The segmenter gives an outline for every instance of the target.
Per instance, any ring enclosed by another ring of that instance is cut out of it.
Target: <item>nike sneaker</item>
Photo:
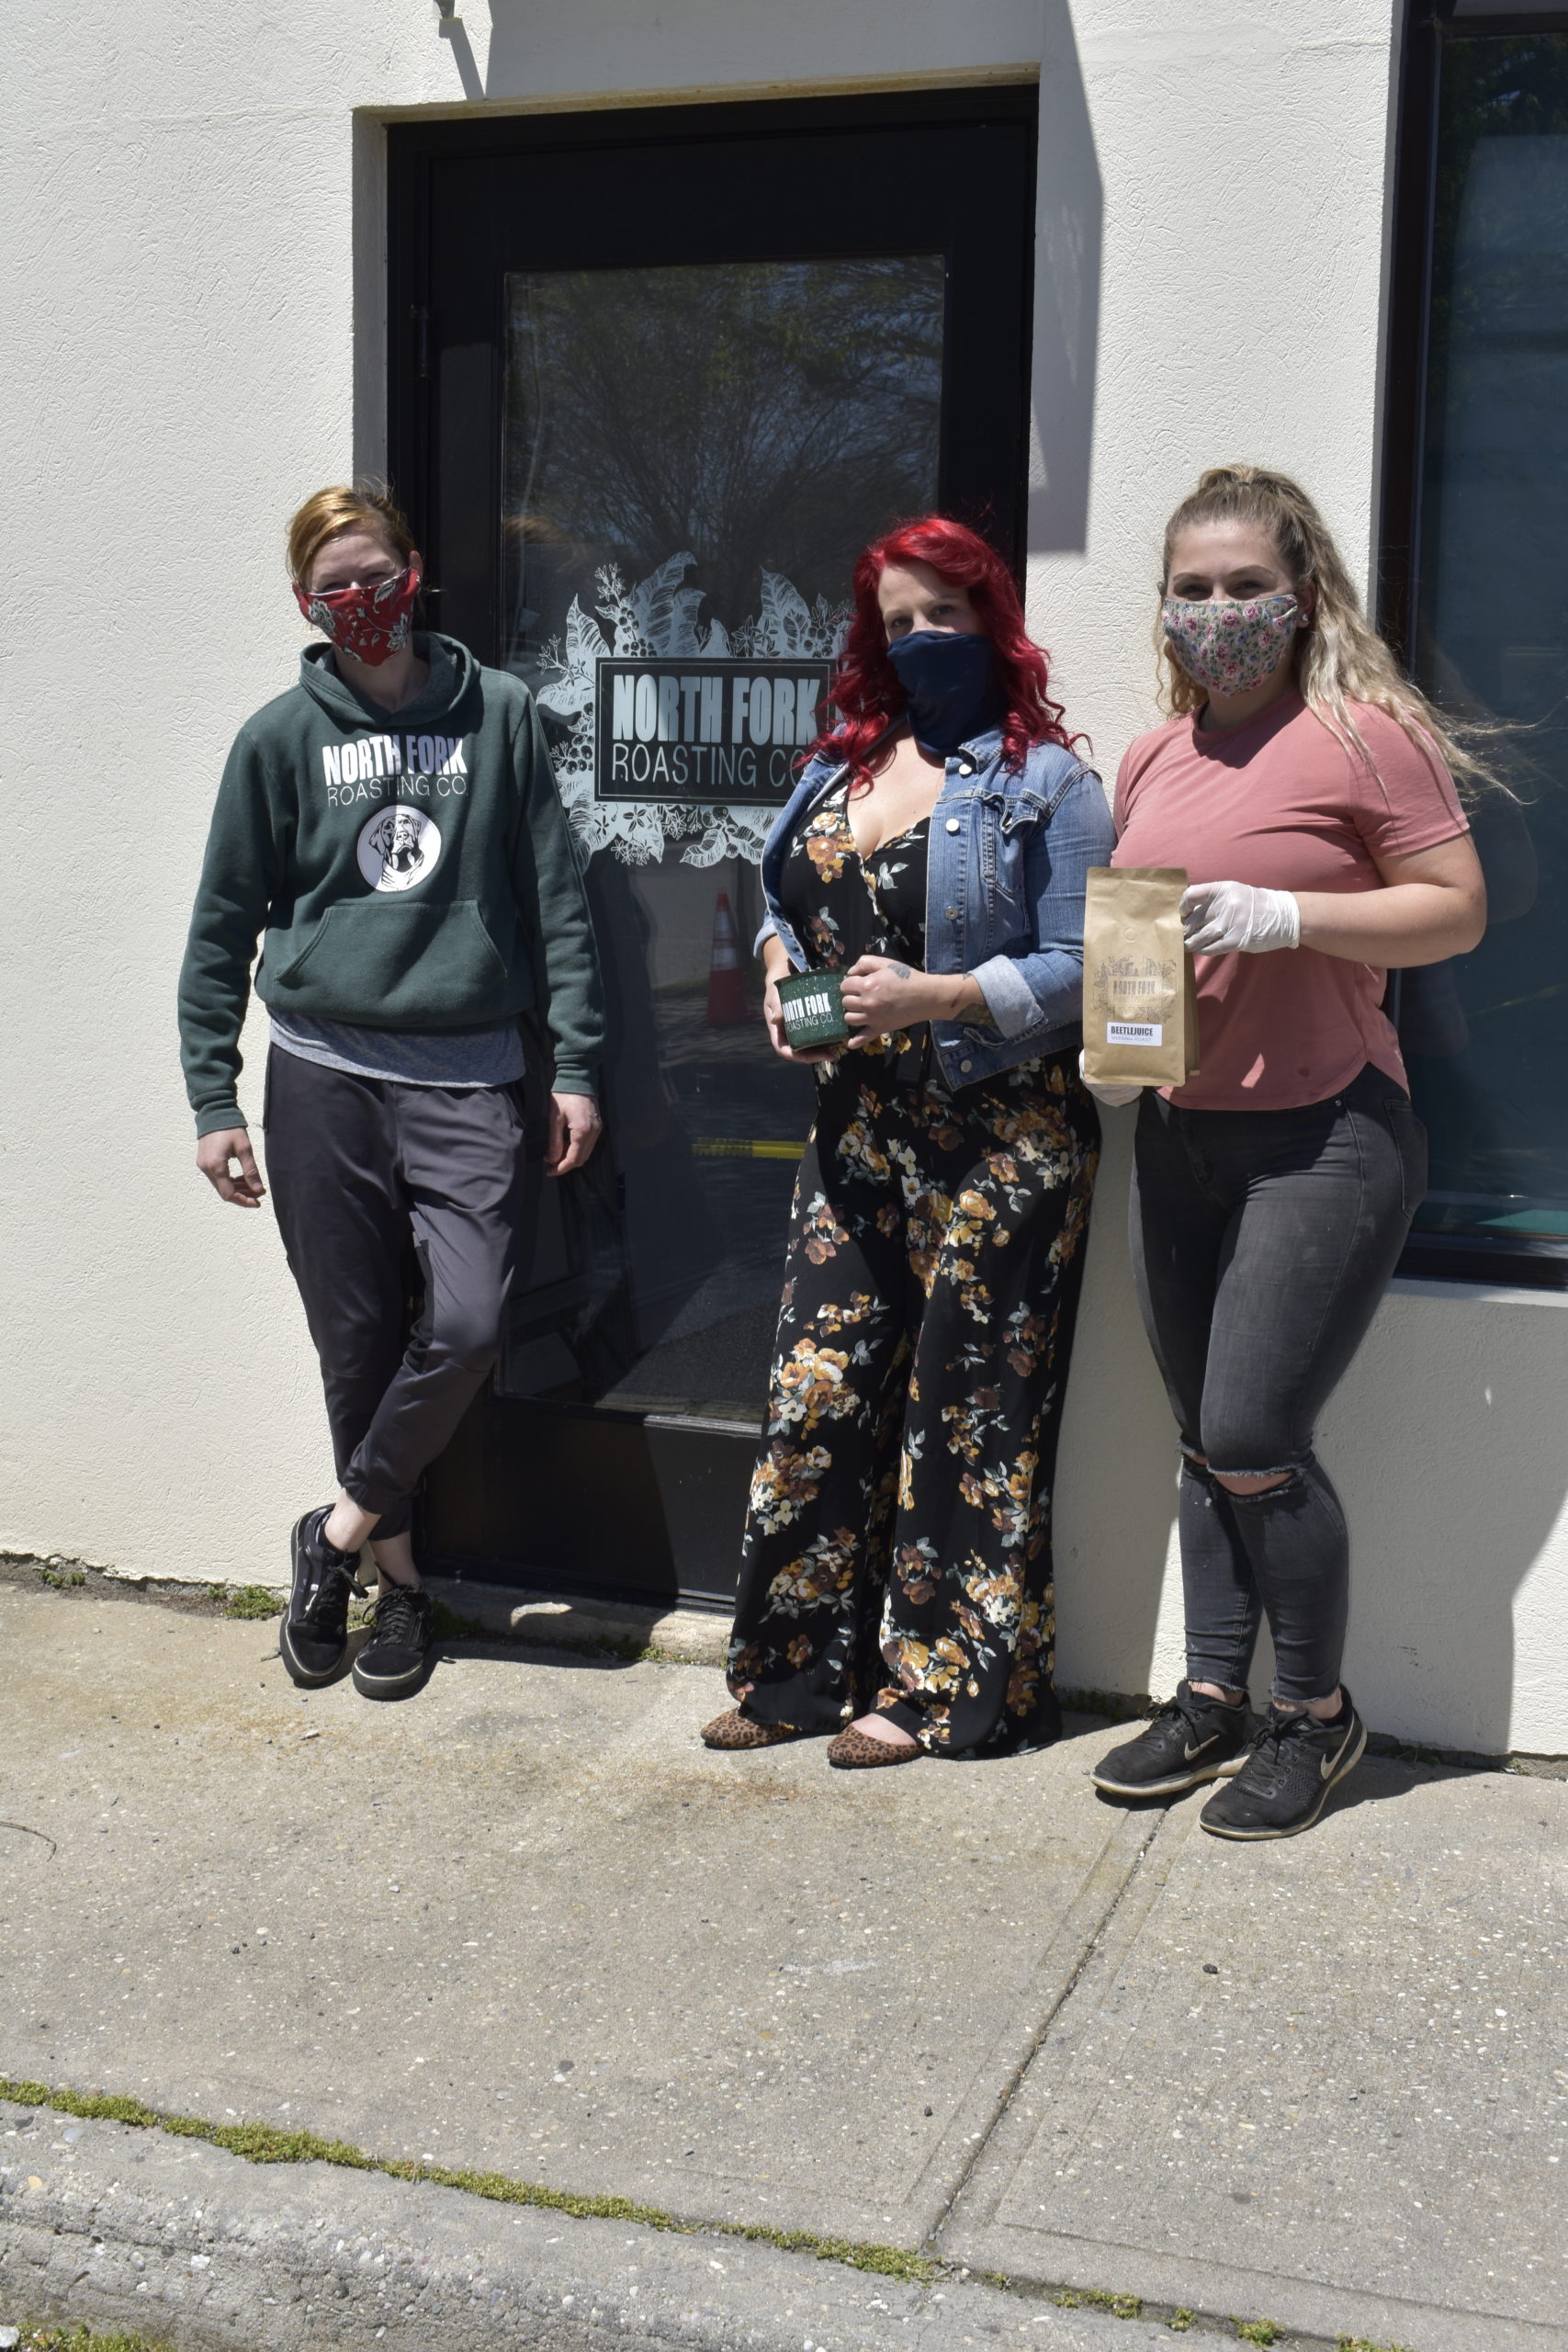
[[[1174,1698],[1164,1703],[1135,1738],[1110,1751],[1091,1775],[1094,1785],[1108,1794],[1128,1797],[1173,1796],[1239,1770],[1247,1753],[1251,1718],[1246,1699],[1233,1705],[1193,1691],[1183,1679]]]
[[[1271,1706],[1251,1744],[1250,1752],[1235,1778],[1207,1803],[1199,1817],[1201,1826],[1214,1835],[1237,1839],[1264,1839],[1297,1835],[1315,1823],[1332,1789],[1350,1772],[1364,1753],[1368,1735],[1347,1690],[1342,1690],[1339,1716],[1324,1723],[1304,1711],[1282,1713]]]

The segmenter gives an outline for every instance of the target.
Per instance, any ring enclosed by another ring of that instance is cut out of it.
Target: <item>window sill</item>
[[[1461,1301],[1470,1304],[1527,1305],[1554,1308],[1568,1308],[1568,1289],[1520,1283],[1509,1284],[1506,1280],[1481,1281],[1467,1279],[1399,1275],[1389,1285],[1389,1295]]]

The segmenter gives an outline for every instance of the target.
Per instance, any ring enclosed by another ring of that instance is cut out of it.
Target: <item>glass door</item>
[[[761,1017],[759,854],[819,718],[858,548],[899,515],[952,503],[1014,548],[1021,425],[1031,124],[1015,110],[990,123],[966,93],[957,119],[855,123],[840,109],[725,109],[660,140],[594,118],[587,148],[561,142],[481,161],[461,142],[407,164],[423,203],[427,256],[467,242],[454,279],[427,264],[412,281],[425,395],[402,408],[441,626],[527,682],[542,711],[596,922],[610,1007],[604,1146],[583,1177],[537,1184],[537,1238],[491,1391],[429,1484],[426,1545],[467,1571],[723,1598],[731,1590],[745,1489],[763,1406],[790,1193],[811,1113],[811,1080],[773,1055]],[[983,254],[976,196],[908,198],[910,182],[960,188],[999,138],[1020,202],[999,272],[993,184]],[[955,326],[985,306],[984,363],[960,359]],[[955,444],[966,403],[994,437]]]

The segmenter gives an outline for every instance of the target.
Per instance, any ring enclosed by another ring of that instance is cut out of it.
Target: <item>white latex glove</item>
[[[1080,1048],[1078,1069],[1080,1080],[1097,1102],[1110,1107],[1122,1107],[1135,1101],[1143,1091],[1142,1085],[1133,1084],[1104,1084],[1088,1080],[1085,1069],[1085,1056]]]
[[[1233,881],[1218,881],[1189,887],[1179,900],[1186,946],[1195,954],[1261,953],[1300,945],[1301,923],[1299,905],[1293,893]]]

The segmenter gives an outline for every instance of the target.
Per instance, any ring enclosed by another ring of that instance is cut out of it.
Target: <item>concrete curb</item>
[[[499,2204],[462,2191],[316,2164],[261,2165],[213,2147],[141,2129],[0,2104],[0,2324],[58,2320],[125,2328],[192,2352],[495,2352],[498,2346],[578,2352],[945,2352],[965,2344],[1023,2342],[1055,2352],[1148,2352],[1172,2341],[1165,2326],[1072,2311],[958,2281],[930,2289],[715,2234],[685,2234]]]
[[[424,1579],[430,1591],[466,1631],[529,1645],[624,1649],[629,1657],[651,1651],[673,1662],[723,1667],[727,1654],[731,1622],[726,1613],[603,1601],[580,1595],[529,1591],[433,1575]]]

